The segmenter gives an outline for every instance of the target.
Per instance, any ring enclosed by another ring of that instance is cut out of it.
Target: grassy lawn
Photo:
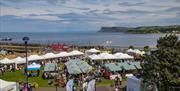
[[[0,75],[0,79],[2,79],[8,81],[25,81],[25,75],[21,72],[23,71],[18,70],[20,71],[11,72],[7,72],[3,74],[5,75]],[[41,76],[37,77],[29,77],[29,82],[34,83],[32,82],[37,82],[38,83],[40,87],[48,87],[49,85],[48,86],[48,81],[47,80],[43,80]]]
[[[25,81],[25,76],[20,69],[19,71],[11,72],[5,72],[4,75],[0,75],[0,79],[2,79],[8,81]],[[29,77],[29,82],[34,83],[32,82],[37,82],[38,83],[40,87],[50,87],[50,85],[48,85],[48,80],[43,80],[41,76],[42,75],[42,71],[41,74],[39,77]],[[103,81],[101,83],[97,82],[97,84],[98,86],[107,85],[113,84],[114,81],[113,80],[103,79]]]

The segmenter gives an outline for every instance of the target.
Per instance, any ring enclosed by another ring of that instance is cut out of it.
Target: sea
[[[114,47],[127,47],[131,45],[135,46],[136,47],[142,47],[146,46],[155,47],[159,38],[165,36],[165,34],[135,34],[117,33],[107,33],[97,32],[79,33],[65,33],[53,32],[33,33],[15,32],[0,32],[0,38],[3,38],[7,37],[12,38],[12,41],[7,41],[10,43],[23,43],[22,38],[24,37],[28,37],[30,38],[29,43],[48,44],[57,44],[55,43],[71,45],[86,46],[97,46],[95,45]],[[180,38],[180,34],[176,35]]]

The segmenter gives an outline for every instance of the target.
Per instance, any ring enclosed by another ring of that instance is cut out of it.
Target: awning
[[[92,70],[92,68],[87,62],[80,60],[71,60],[65,63],[65,64],[68,70],[69,74],[74,74],[87,73],[91,70]]]
[[[47,71],[56,71],[57,65],[56,63],[47,63],[49,64],[45,64],[44,69],[45,73]]]
[[[16,91],[16,83],[14,82],[10,82],[0,79],[0,91],[8,91],[13,90],[11,91]]]
[[[5,59],[0,60],[0,64],[10,64],[15,63],[15,62],[7,58],[3,58]]]
[[[101,51],[94,48],[93,48],[88,50],[85,52],[92,53],[99,53]]]
[[[28,70],[39,70],[41,66],[40,64],[33,63],[30,65],[28,65]]]

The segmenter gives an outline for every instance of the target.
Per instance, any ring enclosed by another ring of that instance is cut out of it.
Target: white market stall
[[[28,58],[28,61],[35,61],[45,59],[41,56],[37,55],[32,55],[28,56],[27,60]]]
[[[138,50],[140,49],[128,49],[127,52],[130,53],[134,53],[142,55],[144,55],[146,53],[143,51]]]
[[[40,70],[41,65],[39,64],[33,63],[29,65],[28,66],[28,70]]]
[[[70,52],[69,53],[70,56],[75,56],[84,55],[84,53],[77,50],[74,50]]]
[[[0,64],[11,64],[15,63],[15,62],[7,58],[3,58],[5,59],[0,60]]]
[[[118,59],[133,59],[134,57],[124,53],[115,53],[114,56]]]
[[[11,60],[13,61],[17,64],[21,64],[26,62],[25,58],[19,57],[17,57]]]
[[[41,57],[45,58],[43,59],[48,59],[57,58],[56,54],[52,53],[47,53]]]
[[[17,91],[16,82],[10,82],[0,79],[0,91]]]
[[[87,50],[86,53],[88,55],[99,53],[101,52],[101,51],[94,48]]]
[[[56,53],[56,57],[66,57],[70,56],[70,53],[65,52],[61,52],[57,54]]]

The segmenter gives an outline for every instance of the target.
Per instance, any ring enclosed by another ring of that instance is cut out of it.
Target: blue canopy
[[[30,65],[28,65],[28,70],[40,70],[41,65],[39,64],[33,63]]]

